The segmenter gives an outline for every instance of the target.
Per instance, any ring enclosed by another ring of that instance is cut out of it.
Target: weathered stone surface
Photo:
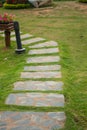
[[[15,94],[11,94],[7,97],[6,102],[6,104],[12,105],[10,104],[14,105],[25,106],[50,106],[63,107],[64,105],[64,96],[62,94],[58,94],[54,93],[56,94],[50,93],[51,94],[41,93],[17,93]]]
[[[0,36],[3,32],[4,34],[4,31],[0,31]]]
[[[15,35],[15,31],[12,31],[11,34],[11,36]],[[21,31],[20,34],[22,33]]]
[[[11,31],[11,36],[15,35],[15,34],[14,30],[12,33]],[[4,33],[2,34],[0,34],[3,38],[5,35]],[[19,33],[22,34],[22,32]]]
[[[29,34],[24,34],[20,36],[22,40],[23,39],[32,37],[33,36]],[[16,37],[11,37],[12,42],[13,41],[16,41]]]
[[[63,128],[65,123],[66,117],[64,112],[11,112],[8,111],[4,112],[0,112],[0,130],[51,130],[55,129],[55,125],[57,129],[58,130],[59,128]],[[2,118],[5,117],[4,119]],[[7,115],[9,116],[6,116]]]
[[[42,66],[26,66],[24,67],[24,71],[48,71],[53,70],[51,71],[56,70],[60,70],[61,68],[61,66],[59,65],[46,65]]]
[[[20,81],[15,83],[14,84],[14,90],[43,90],[41,91],[48,90],[58,90],[58,91],[62,90],[63,82],[61,81],[57,82],[53,81]]]
[[[42,41],[46,39],[43,38],[33,38],[28,40],[24,40],[23,39],[22,44],[27,45],[25,44],[30,44],[36,42]]]
[[[30,55],[35,54],[52,54],[50,53],[54,54],[52,53],[58,53],[59,51],[59,49],[57,48],[49,48],[45,49],[36,49],[30,50],[28,54]]]
[[[21,72],[21,78],[28,78],[32,79],[43,78],[61,78],[62,76],[61,77],[61,72]]]
[[[38,48],[47,47],[54,46],[54,47],[58,45],[58,43],[54,41],[47,41],[49,42],[39,43],[35,45],[29,46],[29,48]]]
[[[65,119],[66,119],[65,114],[64,112],[10,112],[6,111],[8,112],[0,112],[0,130],[51,130],[60,129],[64,127]],[[50,81],[32,81],[35,79],[43,78],[51,80],[50,78],[61,78],[61,72],[57,72],[59,69],[60,71],[60,65],[46,65],[42,66],[38,65],[40,66],[26,66],[24,67],[24,71],[35,71],[33,72],[22,72],[21,74],[21,78],[29,78],[29,80],[25,81],[20,81],[15,83],[14,86],[14,90],[31,90],[38,91],[36,90],[45,91],[50,90],[54,91],[58,90],[58,91],[62,90],[63,82],[59,81],[60,82]],[[5,103],[9,105],[27,106],[44,107],[48,106],[53,107],[64,107],[64,97],[62,94],[52,93],[45,93],[47,92],[41,93],[32,92],[28,93],[17,93],[19,92],[11,94],[7,97],[7,98]],[[51,56],[46,56],[34,57],[29,56],[28,60],[27,58],[27,63],[48,63],[50,62],[52,64],[51,62],[59,62],[60,58],[59,56],[52,56],[53,52],[54,53],[60,52],[59,51],[57,47],[58,43],[54,41],[50,41],[42,43],[39,43],[31,45],[31,43],[40,42],[46,40],[42,38],[34,38],[26,40],[23,39],[31,37],[27,34],[23,34],[25,35],[21,35],[22,43],[22,44],[27,45],[25,44],[30,44],[30,47],[28,47],[33,49],[31,51],[30,49],[29,55],[38,54],[48,54],[52,53]],[[15,41],[15,36],[11,38],[11,40]],[[15,32],[14,32],[10,34],[13,35],[15,35]],[[4,36],[5,35],[1,33],[0,35]],[[47,49],[40,49],[43,48],[49,48]],[[39,69],[39,73],[38,71]]]
[[[50,62],[59,62],[60,58],[59,56],[39,56],[37,57],[31,57],[27,59],[27,63],[44,63],[47,62],[45,63]]]

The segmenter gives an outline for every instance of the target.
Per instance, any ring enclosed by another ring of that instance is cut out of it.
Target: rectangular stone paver
[[[29,112],[25,111],[27,112],[23,112],[3,111],[5,112],[0,112],[0,130],[53,130],[63,128],[65,123],[66,117],[64,112]]]
[[[60,58],[59,56],[39,56],[37,57],[31,57],[27,59],[27,63],[44,63],[47,62],[45,63],[50,62],[59,62]]]
[[[11,36],[15,35],[15,31],[13,31],[12,33],[11,31]],[[21,31],[20,34],[22,33]]]
[[[15,35],[15,34],[14,30],[12,33],[11,31],[11,36]],[[4,33],[0,35],[3,37],[6,35]],[[22,33],[21,31],[20,34]]]
[[[29,38],[33,36],[29,34],[23,34],[20,36],[22,38],[20,39]],[[12,42],[13,41],[16,41],[16,37],[11,37]]]
[[[60,70],[61,68],[61,66],[59,65],[46,65],[42,66],[26,66],[24,67],[24,71],[48,71],[53,70],[51,71],[56,70]]]
[[[21,72],[21,78],[31,78],[29,79],[33,78],[32,79],[45,78],[61,78],[62,76],[61,77],[61,72]]]
[[[46,107],[44,106],[48,106],[63,107],[64,105],[64,96],[62,94],[58,94],[54,93],[55,94],[51,93],[50,94],[42,93],[16,93],[14,94],[10,94],[7,98],[5,103],[9,105],[13,105],[24,106],[38,106],[38,107],[42,106]]]
[[[55,46],[53,47],[58,46],[58,43],[54,41],[47,41],[49,42],[39,43],[35,45],[29,46],[29,48],[39,48],[46,47]]]
[[[43,90],[41,91],[48,90],[59,90],[57,91],[62,90],[63,82],[61,81],[57,82],[53,81],[21,81],[14,83],[14,90]]]
[[[28,54],[30,55],[35,54],[44,54],[57,53],[59,52],[59,49],[57,48],[48,48],[46,49],[36,49],[30,50]]]
[[[37,42],[45,40],[44,38],[34,38],[27,40],[23,40],[22,43],[23,44],[25,45]]]
[[[3,32],[4,34],[4,31],[0,31],[0,36]]]

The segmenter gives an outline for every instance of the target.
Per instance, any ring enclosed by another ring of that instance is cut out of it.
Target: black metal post
[[[14,23],[15,36],[16,35],[17,48],[15,51],[17,54],[21,54],[21,53],[25,52],[25,48],[22,48],[21,40],[20,35],[20,31],[19,24],[16,20]]]

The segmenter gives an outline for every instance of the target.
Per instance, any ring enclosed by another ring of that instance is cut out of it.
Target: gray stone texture
[[[12,30],[11,35],[15,35],[15,31],[13,31]],[[22,33],[21,31],[20,33]]]
[[[29,38],[33,36],[29,34],[23,34],[19,37],[21,37],[21,39]],[[16,41],[16,37],[11,37],[12,42],[13,41]]]
[[[49,90],[54,90],[52,91],[57,90],[59,91],[62,90],[63,82],[61,81],[57,82],[53,81],[21,81],[14,83],[14,90],[42,90],[42,91],[46,90],[44,91]]]
[[[40,106],[38,107],[43,106],[45,106],[43,107],[48,106],[63,107],[64,105],[64,96],[62,94],[58,94],[54,93],[56,94],[50,93],[49,94],[43,93],[34,93],[30,92],[32,93],[22,93],[10,94],[7,98],[5,103],[9,105],[13,105],[26,106]]]
[[[54,41],[47,41],[49,42],[39,43],[35,45],[29,46],[29,48],[37,48],[48,47],[53,46],[54,47],[58,45],[58,43]]]
[[[65,123],[66,117],[64,112],[11,112],[8,111],[4,112],[0,112],[0,125],[1,123],[0,128],[0,130],[54,130],[54,129],[56,125],[57,130],[60,128],[63,128]],[[5,116],[7,117],[3,119],[2,117]],[[7,115],[9,116],[6,116]],[[20,117],[22,118],[19,118]]]
[[[55,72],[57,71],[54,72],[50,71],[52,72],[21,72],[21,78],[31,78],[29,79],[33,78],[32,79],[45,78],[61,78],[62,76],[61,77],[61,72]]]
[[[61,66],[59,65],[46,65],[42,66],[38,65],[39,66],[26,66],[24,67],[24,71],[47,71],[60,70],[61,68]]]
[[[31,57],[27,59],[27,63],[41,63],[54,62],[59,62],[60,58],[59,56],[39,56],[37,57]]]
[[[15,34],[14,30],[12,33],[11,31],[11,36],[14,36]],[[2,34],[0,34],[3,38],[5,35],[4,33]],[[22,32],[19,33],[22,34]]]
[[[0,112],[0,130],[57,130],[63,128],[65,123],[66,117],[64,112],[12,112],[6,111],[4,112]],[[28,79],[30,80],[22,81],[21,81],[14,83],[14,90],[19,90],[23,91],[27,90],[38,91],[38,90],[43,91],[51,90],[54,91],[58,91],[62,90],[63,82],[61,81],[55,82],[57,81],[51,81],[50,78],[61,78],[61,72],[59,71],[61,67],[60,65],[40,65],[36,66],[25,66],[23,70],[28,72],[21,72],[21,78]],[[64,107],[64,103],[65,103],[63,94],[54,93],[36,92],[23,92],[21,93],[13,93],[9,95],[8,96],[5,102],[5,104],[10,105],[24,106],[43,107]],[[30,55],[35,54],[47,54],[60,52],[59,51],[57,47],[58,43],[54,41],[50,41],[42,43],[38,43],[34,45],[31,45],[31,43],[39,42],[44,40],[46,39],[40,38],[31,38],[33,39],[24,40],[23,39],[22,44],[27,45],[25,44],[30,44],[30,48],[32,48],[28,54]],[[41,56],[35,57],[31,56],[27,59],[27,63],[46,63],[59,62],[60,58],[59,56],[54,56],[50,55],[52,56]],[[32,80],[37,79],[39,80],[39,78],[44,78],[48,80],[49,78],[49,81],[34,81]],[[21,39],[27,38],[30,36],[27,34],[23,34],[25,35],[21,35]],[[15,37],[10,38],[14,41],[15,41]],[[48,49],[40,49],[44,47],[44,48],[47,47]],[[38,49],[33,49],[35,48],[40,48]],[[53,49],[52,47],[53,45]]]
[[[36,49],[30,50],[28,54],[30,55],[35,54],[52,54],[50,53],[54,54],[52,53],[58,53],[59,51],[59,49],[57,48],[48,48],[44,49]]]
[[[45,40],[46,39],[40,38],[33,38],[28,40],[24,40],[23,39],[22,44],[25,45],[33,43],[38,42]]]
[[[4,31],[0,31],[0,36],[3,32],[4,34]]]

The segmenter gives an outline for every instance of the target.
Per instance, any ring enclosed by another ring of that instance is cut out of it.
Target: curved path
[[[64,108],[64,95],[60,93],[62,93],[63,86],[61,69],[61,65],[59,64],[60,60],[59,52],[58,43],[54,41],[47,41],[43,38],[36,38],[29,34],[25,34],[21,33],[22,44],[27,45],[29,45],[30,50],[26,59],[24,69],[22,73],[21,71],[20,81],[14,83],[14,90],[18,91],[16,92],[18,93],[11,93],[7,98],[4,104],[11,105],[25,106],[40,107],[51,107]],[[7,111],[3,111],[5,112],[0,112],[0,130],[56,130],[54,129],[59,130],[59,129],[64,127],[65,122],[66,118],[65,114],[63,111],[53,112],[35,112],[31,111],[19,112]],[[12,35],[11,40],[15,41],[14,32],[10,35]],[[4,36],[2,31],[0,34],[2,36]],[[19,90],[23,92],[18,92]],[[25,93],[24,91],[28,90]],[[27,92],[29,91],[31,91],[32,92]]]

